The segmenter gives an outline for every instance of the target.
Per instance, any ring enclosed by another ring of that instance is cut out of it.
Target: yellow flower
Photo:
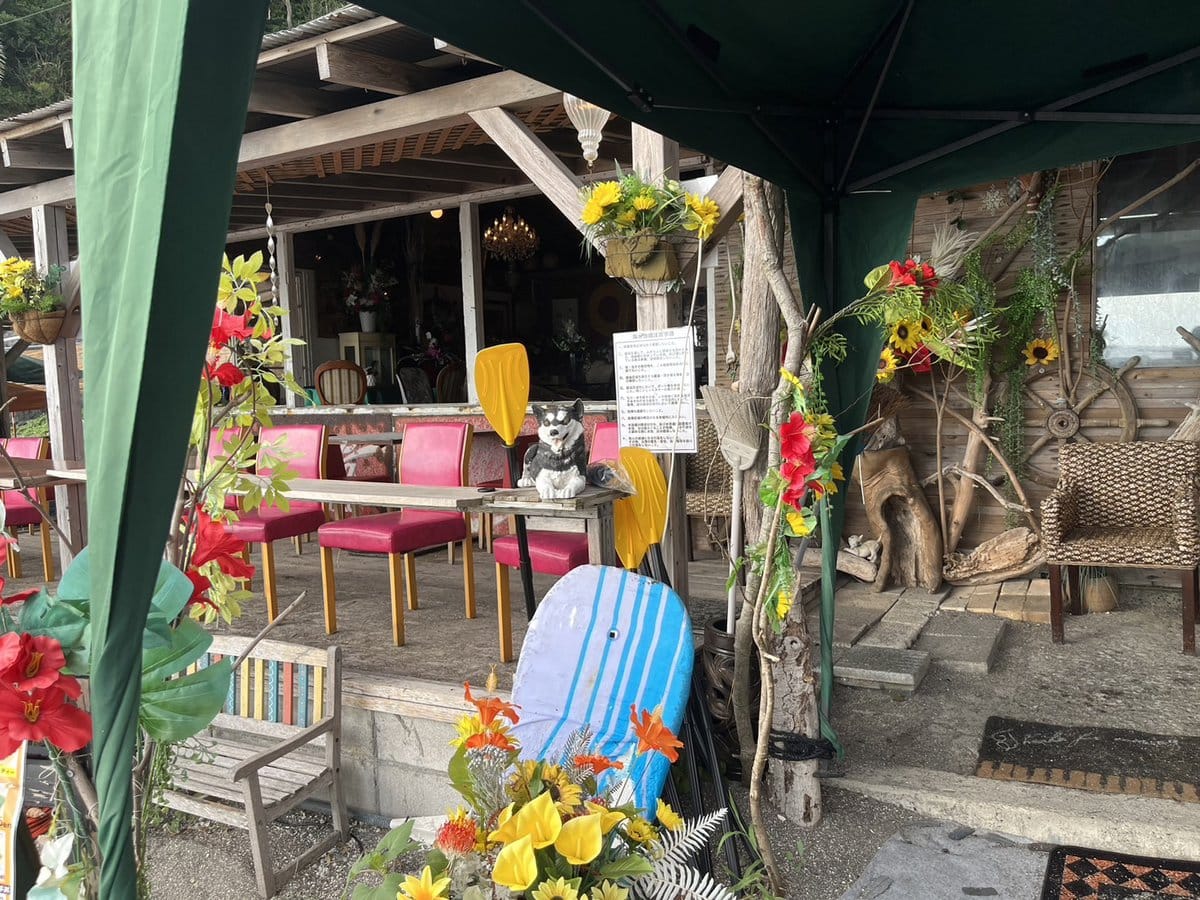
[[[670,831],[678,831],[683,825],[683,819],[671,806],[661,799],[657,801],[656,816],[658,822]]]
[[[892,332],[889,338],[889,342],[894,349],[901,353],[910,353],[916,350],[921,342],[921,331],[920,324],[906,320],[899,320],[893,325]]]
[[[931,333],[933,329],[933,319],[928,315],[923,315],[920,321],[920,329],[923,335],[926,335]]]
[[[804,516],[801,512],[794,510],[790,510],[786,515],[786,520],[794,535],[801,537],[806,536],[811,533],[812,529],[809,519]]]
[[[527,835],[505,846],[498,855],[492,870],[492,880],[514,892],[526,891],[538,878],[538,869],[532,839]]]
[[[514,818],[518,832],[521,836],[531,836],[535,849],[541,849],[553,843],[557,838],[563,826],[562,818],[549,791],[545,791],[523,806]]]
[[[788,614],[792,606],[792,599],[789,593],[781,590],[778,594],[776,604],[776,615],[779,620],[783,620]]]
[[[618,810],[610,810],[606,807],[600,804],[588,800],[585,804],[586,809],[591,813],[597,813],[601,815],[602,833],[606,835],[617,825],[626,818],[626,814]]]
[[[598,204],[601,207],[608,207],[618,202],[621,198],[621,192],[619,183],[614,181],[599,182],[594,188],[589,198],[589,202]]]
[[[571,865],[586,865],[594,860],[601,852],[603,840],[602,824],[603,816],[599,812],[586,815],[578,816],[564,823],[554,845],[559,854]]]
[[[628,890],[607,880],[600,885],[594,886],[589,896],[589,900],[627,900],[629,895]]]
[[[556,765],[542,764],[537,761],[526,760],[520,763],[516,771],[510,778],[508,789],[509,795],[518,800],[528,796],[530,792],[529,784],[535,777],[539,777],[545,789],[549,793],[561,813],[569,815],[575,812],[583,803],[582,790],[581,786],[573,782],[565,770]]]
[[[700,238],[705,239],[711,236],[712,232],[720,217],[719,205],[708,197],[702,198],[688,193],[686,197],[686,206],[693,213],[684,224],[686,230],[698,231]]]
[[[845,474],[840,462],[834,462],[831,467],[831,478],[836,481],[841,481],[845,480]]]
[[[1029,342],[1026,346],[1024,352],[1027,366],[1045,365],[1057,359],[1059,355],[1059,349],[1055,339],[1040,339]]]
[[[819,413],[811,419],[812,424],[817,428],[817,435],[819,440],[834,440],[837,436],[834,417],[827,413]]]
[[[629,209],[617,216],[616,219],[617,224],[624,226],[628,226],[634,224],[636,220],[636,211]]]
[[[604,214],[604,207],[594,200],[588,200],[585,204],[581,213],[581,220],[588,225],[594,225],[600,221]]]
[[[645,844],[656,840],[658,835],[656,829],[645,819],[639,816],[630,819],[626,828],[626,834],[629,839],[637,843]]]
[[[643,193],[635,197],[631,203],[636,210],[644,212],[654,209],[657,203],[653,196],[647,193]]]
[[[877,382],[882,383],[887,383],[893,380],[897,368],[898,362],[896,355],[890,347],[885,347],[880,354],[876,376]]]
[[[450,884],[450,878],[446,877],[433,880],[431,867],[426,864],[419,878],[410,875],[406,876],[405,882],[399,889],[398,898],[408,898],[408,900],[441,900],[447,896],[445,892]]]
[[[579,895],[575,887],[569,881],[561,878],[542,882],[532,895],[533,900],[578,900]]]
[[[798,376],[792,373],[785,368],[781,367],[780,369],[780,373],[784,380],[791,384],[795,388],[797,388],[803,391],[803,386]]]
[[[508,844],[522,836],[513,814],[514,804],[510,803],[505,809],[500,812],[497,821],[497,829],[487,836],[489,842]]]

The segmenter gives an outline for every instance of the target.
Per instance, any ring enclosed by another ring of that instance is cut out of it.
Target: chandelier
[[[522,217],[518,216],[512,207],[507,207],[501,216],[494,220],[491,226],[484,231],[483,238],[484,249],[493,256],[511,263],[528,259],[538,248],[540,240],[536,232]]]

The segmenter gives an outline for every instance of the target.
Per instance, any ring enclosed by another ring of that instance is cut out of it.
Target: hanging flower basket
[[[53,344],[58,338],[63,328],[66,313],[63,309],[49,312],[31,311],[20,313],[12,313],[10,317],[12,322],[14,332],[22,339],[31,344]]]
[[[690,236],[681,234],[642,234],[629,237],[609,237],[605,244],[605,271],[608,276],[625,279],[635,291],[642,293],[657,293],[672,289],[681,283],[679,246],[690,240]]]

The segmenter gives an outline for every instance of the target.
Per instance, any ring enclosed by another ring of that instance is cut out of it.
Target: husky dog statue
[[[536,487],[541,499],[565,499],[577,496],[586,487],[588,454],[585,446],[583,421],[584,404],[581,399],[569,405],[532,405],[532,411],[538,422],[539,443],[530,447],[525,455],[523,473],[517,484],[521,487]]]

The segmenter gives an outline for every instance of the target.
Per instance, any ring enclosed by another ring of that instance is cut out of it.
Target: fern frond
[[[666,867],[656,866],[655,871],[636,880],[633,884],[634,895],[642,900],[736,900],[736,896],[728,887],[713,880],[711,876],[688,866],[677,865]]]
[[[682,865],[696,855],[725,819],[727,810],[723,808],[696,819],[688,820],[677,832],[662,830],[658,845],[661,854],[655,861],[655,872],[675,866]]]
[[[572,781],[578,783],[584,775],[575,764],[575,758],[579,756],[588,755],[593,738],[590,727],[586,723],[578,729],[570,733],[563,747],[560,765]]]

